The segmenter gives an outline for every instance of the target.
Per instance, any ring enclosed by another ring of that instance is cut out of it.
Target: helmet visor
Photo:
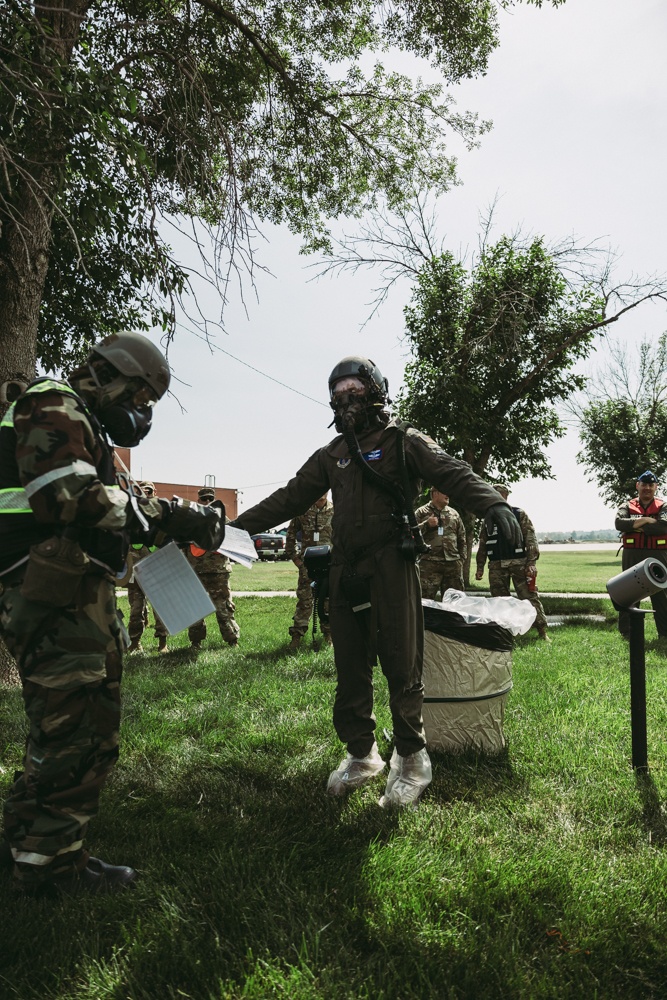
[[[331,393],[332,397],[344,393],[356,395],[363,395],[366,391],[366,386],[362,379],[354,376],[346,376],[336,381],[332,387]]]

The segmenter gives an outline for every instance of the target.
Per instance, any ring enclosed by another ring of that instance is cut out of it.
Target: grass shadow
[[[634,776],[642,804],[642,821],[649,834],[651,843],[656,846],[667,846],[667,815],[653,779],[650,773],[637,771]]]

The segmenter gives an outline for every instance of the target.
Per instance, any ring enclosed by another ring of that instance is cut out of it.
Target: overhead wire
[[[210,348],[217,350],[253,371],[281,386],[323,407],[328,408],[327,404],[304,393],[266,373],[249,363],[239,358],[210,340],[205,336],[191,329],[184,324],[180,324],[186,331],[206,342]]]

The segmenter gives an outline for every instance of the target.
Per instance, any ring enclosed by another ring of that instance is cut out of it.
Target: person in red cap
[[[667,502],[657,496],[658,481],[656,476],[651,470],[647,470],[638,477],[636,484],[637,496],[621,505],[616,514],[615,527],[621,534],[622,550],[622,569],[625,570],[641,562],[648,557],[655,557],[667,566]],[[660,636],[667,638],[667,594],[662,590],[651,596],[657,631]],[[628,640],[630,632],[630,615],[626,609],[619,612],[619,632]]]

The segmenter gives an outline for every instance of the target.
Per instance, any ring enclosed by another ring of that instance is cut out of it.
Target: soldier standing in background
[[[517,597],[522,600],[528,600],[536,610],[535,627],[541,640],[550,642],[547,630],[547,622],[537,589],[536,580],[537,572],[536,563],[539,556],[539,549],[533,524],[525,511],[519,508],[511,507],[521,529],[522,543],[518,548],[512,545],[496,532],[492,535],[488,534],[485,524],[480,534],[477,561],[476,581],[483,578],[485,560],[489,559],[489,586],[492,597],[503,596],[510,596],[510,578],[513,583]],[[498,483],[493,486],[506,502],[510,491],[507,485]]]
[[[442,595],[449,588],[464,591],[462,570],[467,554],[465,530],[458,512],[449,506],[449,497],[432,486],[430,502],[416,510],[416,518],[425,542],[430,546],[430,551],[421,556],[419,566],[422,596],[435,601],[438,591]]]
[[[240,630],[235,618],[235,606],[232,599],[229,584],[231,569],[231,561],[219,552],[206,552],[191,544],[186,550],[186,556],[214,604],[216,617],[222,638],[228,645],[233,647],[238,645]],[[189,627],[188,636],[192,650],[199,651],[207,633],[206,623],[203,619]],[[204,487],[198,491],[198,502],[205,506],[211,504],[215,499],[215,490],[211,487]]]
[[[289,630],[291,637],[290,649],[294,650],[298,648],[302,638],[307,632],[313,608],[313,593],[310,580],[302,558],[304,551],[311,545],[331,544],[333,505],[326,494],[321,497],[303,514],[292,519],[289,525],[286,540],[285,555],[292,560],[299,570],[297,589],[297,605],[292,625]],[[321,622],[323,638],[330,644],[331,640],[329,625]],[[296,552],[297,532],[301,532],[300,554]]]
[[[128,625],[128,632],[130,639],[128,653],[142,652],[141,639],[144,631],[149,626],[148,602],[140,586],[135,580],[133,572],[127,585],[130,613]],[[154,631],[158,642],[158,652],[163,653],[168,652],[167,641],[167,631],[165,625],[153,609],[153,613],[155,621]],[[142,559],[149,555],[154,548],[140,542],[132,544],[130,553],[132,568]],[[152,498],[156,496],[155,485],[149,481],[142,481],[138,484],[145,496]]]

